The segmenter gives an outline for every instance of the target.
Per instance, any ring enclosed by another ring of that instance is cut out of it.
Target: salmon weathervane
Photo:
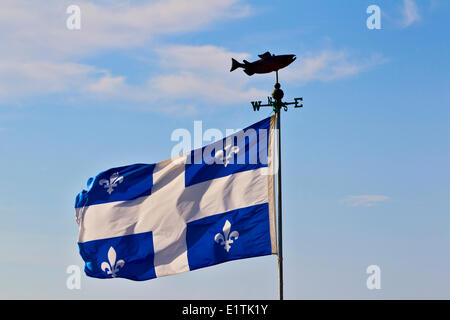
[[[267,52],[257,56],[261,58],[257,61],[251,62],[246,61],[248,60],[243,60],[243,63],[240,63],[232,57],[232,66],[229,72],[231,72],[239,68],[243,68],[245,73],[250,76],[254,74],[263,74],[272,72],[276,72],[281,69],[289,65],[296,60],[296,56],[292,54],[284,55],[274,55],[267,51]]]

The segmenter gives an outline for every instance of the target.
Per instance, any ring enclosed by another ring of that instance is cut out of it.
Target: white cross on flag
[[[109,169],[89,180],[88,189],[77,195],[75,206],[79,235],[78,242],[80,253],[85,263],[85,271],[88,276],[99,278],[125,278],[135,280],[145,280],[184,272],[233,260],[277,253],[274,202],[274,184],[273,165],[275,116],[272,116],[221,140],[183,155],[154,164],[137,164]]]

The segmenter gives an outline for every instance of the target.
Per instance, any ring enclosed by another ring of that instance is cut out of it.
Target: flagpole
[[[278,203],[278,258],[279,280],[279,300],[284,300],[283,283],[283,267],[282,234],[282,194],[281,171],[281,114],[279,109],[276,113],[277,126],[278,132],[278,166],[277,181],[278,187],[277,185]]]
[[[284,300],[283,271],[283,262],[282,229],[282,191],[281,168],[281,109],[283,105],[282,99],[285,93],[281,90],[281,86],[278,82],[278,70],[276,73],[276,81],[272,95],[273,100],[274,98],[273,107],[274,112],[275,111],[277,132],[278,159],[277,164],[278,168],[277,177],[277,189],[278,221],[278,260],[279,282],[279,300]]]
[[[282,230],[282,191],[281,168],[281,110],[287,111],[289,105],[293,105],[294,108],[302,108],[304,105],[298,102],[303,100],[303,98],[294,98],[294,102],[283,102],[282,100],[284,93],[278,80],[278,69],[276,72],[276,82],[272,93],[272,97],[268,97],[268,103],[263,105],[261,101],[252,101],[251,103],[254,111],[259,111],[261,107],[272,107],[275,113],[277,132],[278,130],[277,139],[278,150],[277,173],[277,196],[278,226],[278,236],[277,240],[278,248],[278,260],[279,282],[279,300],[284,300],[283,262]]]

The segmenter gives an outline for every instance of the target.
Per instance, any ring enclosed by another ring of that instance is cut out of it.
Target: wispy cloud
[[[13,59],[8,59],[0,62],[0,100],[5,99],[12,99],[37,95],[65,92],[76,92],[90,82],[93,77],[97,77],[103,75],[106,71],[99,70],[96,68],[88,65],[70,62],[31,61],[20,61]]]
[[[97,99],[142,106],[155,111],[176,112],[180,109],[192,113],[204,108],[212,109],[265,96],[268,91],[259,89],[256,82],[250,83],[250,79],[241,72],[229,72],[230,58],[253,60],[247,52],[236,52],[227,48],[211,45],[167,45],[162,40],[164,35],[192,32],[206,28],[217,21],[242,18],[251,14],[251,7],[239,0],[171,0],[141,1],[137,3],[109,0],[93,2],[78,1],[82,17],[81,31],[68,31],[65,22],[67,15],[65,10],[71,1],[54,1],[50,7],[47,1],[4,0],[0,5],[0,36],[4,45],[0,53],[0,102],[25,100],[31,97],[55,94],[65,94],[75,98]],[[375,55],[359,60],[344,50],[325,50],[301,56],[292,67],[283,72],[283,79],[297,83],[306,83],[312,81],[331,81],[355,75],[385,61],[382,56]],[[137,84],[125,75],[115,73],[85,62],[87,58],[94,57],[106,51],[135,48],[142,47],[152,55],[151,68],[154,72]],[[186,100],[196,101],[186,108],[176,105],[185,105]],[[158,100],[158,108],[154,108],[147,102]]]
[[[407,27],[418,21],[420,21],[421,17],[419,13],[419,10],[414,0],[404,0],[403,3],[403,15],[402,26],[406,28]]]
[[[215,110],[220,107],[240,102],[247,102],[256,96],[264,96],[267,92],[250,86],[249,78],[239,73],[230,73],[229,68],[232,56],[241,59],[248,58],[250,54],[230,51],[224,48],[210,45],[204,46],[184,46],[164,46],[157,49],[152,64],[159,71],[140,83],[134,83],[128,82],[126,77],[112,74],[106,70],[90,69],[85,70],[85,79],[78,82],[78,87],[72,86],[77,89],[79,94],[93,98],[118,102],[125,102],[143,106],[147,110],[166,113],[189,114],[194,114],[201,110]],[[153,108],[148,101],[158,101],[158,107]],[[195,105],[186,106],[186,101],[195,101]]]
[[[12,59],[0,63],[0,88],[4,88],[5,95],[0,94],[0,100],[16,96],[25,97],[40,94],[67,93],[105,100],[124,101],[143,104],[156,99],[168,107],[154,109],[177,112],[176,106],[181,100],[192,99],[209,105],[209,109],[240,102],[247,102],[253,98],[267,95],[266,91],[250,85],[250,78],[239,72],[229,73],[230,60],[232,56],[238,60],[251,59],[251,54],[244,52],[235,52],[222,47],[210,45],[199,46],[177,45],[164,45],[153,51],[154,57],[151,64],[159,71],[140,84],[130,84],[125,76],[113,74],[109,71],[85,64],[61,61],[35,61],[23,62]],[[292,67],[282,71],[285,81],[303,84],[314,81],[328,82],[356,75],[386,61],[381,55],[373,55],[367,58],[357,59],[344,50],[326,50],[300,56]],[[200,107],[190,106],[189,113],[197,112]]]
[[[229,67],[231,64],[231,56],[240,59],[248,59],[249,54],[230,51],[224,48],[209,45],[207,46],[171,46],[158,50],[161,66],[165,71],[160,75],[151,80],[151,85],[155,87],[158,92],[177,98],[187,97],[200,99],[206,102],[218,104],[228,104],[236,102],[247,101],[255,96],[264,95],[265,91],[250,87],[248,77],[244,77],[239,73],[229,73]]]
[[[121,76],[112,76],[109,74],[105,74],[105,75],[96,81],[88,85],[88,90],[94,93],[98,93],[102,94],[107,93],[112,93],[120,91],[124,88],[125,82],[125,77]]]
[[[249,5],[243,4],[238,0],[171,0],[141,1],[137,3],[118,1],[99,1],[94,3],[87,1],[76,1],[81,9],[82,24],[81,30],[71,31],[66,28],[65,19],[67,19],[66,9],[73,1],[58,1],[38,0],[31,2],[23,0],[3,0],[0,5],[0,35],[3,45],[0,54],[0,102],[15,101],[41,95],[64,93],[74,95],[101,96],[107,93],[114,97],[131,97],[136,100],[148,98],[139,89],[154,89],[156,84],[164,90],[174,77],[175,73],[165,73],[159,84],[151,79],[139,86],[127,84],[127,79],[122,75],[113,74],[109,71],[81,62],[85,58],[94,56],[107,50],[128,49],[140,46],[160,47],[158,37],[169,34],[181,34],[203,29],[220,20],[241,18],[252,14]],[[186,72],[194,69],[194,65],[187,65],[190,69],[179,67],[188,59],[182,55],[190,52],[182,51],[178,57],[178,79],[192,80],[193,89],[200,86],[198,77],[193,73],[192,77],[186,79]],[[212,67],[214,63],[210,60],[205,66]],[[197,53],[208,51],[204,48],[199,48]],[[224,57],[210,57],[220,59]],[[159,62],[163,63],[161,56]],[[208,62],[207,56],[203,56]]]
[[[388,60],[379,54],[374,54],[369,57],[363,58],[357,58],[353,56],[345,50],[324,50],[319,52],[311,53],[299,57],[294,67],[284,71],[283,75],[287,80],[305,83],[313,81],[319,81],[326,82],[348,77],[352,76],[365,71],[375,66],[386,62]]]
[[[249,6],[240,4],[238,0],[165,0],[132,2],[128,1],[76,1],[80,8],[82,20],[81,30],[71,31],[66,28],[65,19],[67,19],[66,9],[73,1],[59,1],[37,0],[31,2],[23,0],[2,0],[0,7],[0,35],[3,44],[1,56],[7,55],[31,58],[37,56],[54,58],[80,57],[97,52],[117,48],[128,48],[141,45],[162,35],[187,33],[203,29],[220,20],[241,18],[250,14]]]
[[[390,197],[389,196],[381,195],[351,195],[342,200],[342,202],[346,205],[353,207],[363,206],[366,207],[372,207],[376,205],[386,201],[390,199]]]
[[[169,45],[156,49],[157,58],[155,61],[159,68],[158,75],[149,78],[145,85],[137,86],[127,85],[123,78],[118,78],[113,81],[109,76],[94,86],[102,88],[107,84],[121,86],[123,90],[109,90],[134,101],[149,101],[152,97],[169,106],[165,110],[177,110],[175,101],[193,100],[207,104],[210,110],[226,105],[241,102],[246,103],[250,100],[267,94],[266,90],[250,85],[250,78],[239,72],[229,73],[230,61],[231,57],[241,61],[245,59],[252,60],[251,54],[244,52],[234,52],[222,47],[210,45],[199,46],[177,45]],[[367,58],[357,59],[344,50],[328,50],[308,54],[299,58],[294,66],[283,73],[283,78],[288,82],[305,83],[313,81],[331,81],[356,75],[388,60],[379,55],[373,55]],[[191,106],[190,111],[198,111],[199,107]],[[151,97],[145,93],[152,93]]]

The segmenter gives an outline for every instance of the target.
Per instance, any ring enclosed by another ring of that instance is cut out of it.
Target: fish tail
[[[233,58],[232,59],[232,65],[230,71],[231,72],[240,67],[242,67],[242,64],[237,61]]]

